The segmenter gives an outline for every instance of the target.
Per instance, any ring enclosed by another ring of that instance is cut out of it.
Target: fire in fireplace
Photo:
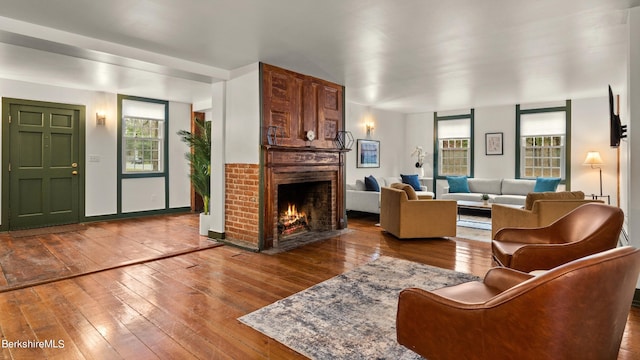
[[[313,181],[311,182],[306,182],[278,185],[278,216],[277,221],[278,237],[283,238],[305,232],[314,231],[326,231],[331,229],[331,181]]]
[[[303,231],[307,231],[309,227],[306,214],[303,212],[297,212],[296,205],[288,204],[287,210],[281,213],[278,220],[277,224],[278,228],[278,232],[283,236],[294,234]]]

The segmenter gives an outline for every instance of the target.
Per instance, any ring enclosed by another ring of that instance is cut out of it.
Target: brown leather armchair
[[[549,269],[579,258],[616,247],[622,227],[624,218],[623,211],[616,207],[595,203],[587,203],[575,209],[548,226],[536,228],[503,228],[497,232],[492,243],[492,253],[495,264],[526,272]]]
[[[431,291],[413,288],[403,290],[400,295],[396,323],[398,342],[430,360],[453,359],[616,359],[619,349],[640,270],[640,250],[630,247],[622,247],[582,258],[553,269],[539,276],[534,276],[507,268],[494,268],[489,271],[482,282],[471,282]]]

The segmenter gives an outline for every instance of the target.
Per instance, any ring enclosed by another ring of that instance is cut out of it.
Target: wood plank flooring
[[[187,254],[0,293],[0,329],[3,341],[50,341],[64,348],[1,348],[3,358],[10,359],[32,359],[37,358],[70,359],[300,359],[304,357],[236,320],[240,316],[373,260],[382,255],[401,258],[482,276],[490,266],[490,243],[461,239],[400,241],[383,233],[374,225],[377,219],[363,217],[350,219],[349,227],[355,231],[276,255],[255,253],[228,246],[197,251]],[[118,239],[133,230],[116,221],[89,228],[81,239],[63,238],[63,242],[93,242],[96,249],[118,247],[122,243]],[[640,311],[635,307],[630,313],[619,359],[640,359]],[[82,260],[68,253],[64,258],[79,267],[107,260],[87,254]],[[141,234],[154,231],[154,222],[140,219],[135,229]],[[109,256],[129,256],[130,249],[112,249]],[[180,238],[182,231],[166,226],[163,231],[170,231]],[[190,222],[181,216],[170,217],[175,223]]]
[[[4,233],[0,234],[0,291],[90,272],[98,270],[219,245],[214,241],[198,235],[198,226],[199,218],[197,214],[180,214],[106,222],[98,222],[85,225],[64,226]]]

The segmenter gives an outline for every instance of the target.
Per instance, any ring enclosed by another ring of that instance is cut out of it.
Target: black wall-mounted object
[[[614,148],[618,147],[620,144],[620,140],[627,137],[626,133],[627,129],[627,125],[622,125],[619,115],[615,113],[614,102],[614,98],[612,90],[610,84],[608,88],[609,96],[610,124],[610,146]]]

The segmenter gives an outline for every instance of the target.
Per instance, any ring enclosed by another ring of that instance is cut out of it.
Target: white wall
[[[226,144],[226,163],[258,164],[260,155],[260,115],[259,64],[255,63],[243,68],[232,71],[231,79],[226,83],[226,127],[225,132]]]
[[[83,101],[86,106],[86,139],[85,144],[86,152],[85,193],[85,216],[93,216],[113,214],[117,211],[117,126],[117,95],[112,93],[98,92],[87,92],[91,98],[84,100],[78,97],[76,99]],[[98,110],[106,113],[106,126],[95,126],[95,114]],[[60,94],[69,93],[73,96],[76,91],[67,89],[56,89]],[[41,100],[40,96],[32,99]],[[54,100],[59,103],[65,100]]]
[[[406,145],[404,138],[405,129],[404,114],[381,110],[371,109],[363,105],[346,102],[345,114],[346,130],[351,131],[354,138],[354,143],[351,151],[346,154],[346,183],[352,183],[369,175],[382,176],[398,176],[402,173],[416,173],[415,169],[407,169],[405,164],[412,149],[410,145]],[[365,125],[365,119],[370,119],[376,125],[369,139],[380,141],[380,168],[357,168],[357,139],[367,139]]]
[[[515,164],[516,160],[515,151],[515,105],[508,105],[506,106],[500,106],[484,108],[476,108],[474,115],[474,133],[475,137],[474,148],[474,155],[475,159],[474,170],[474,176],[478,178],[515,178]],[[485,155],[485,133],[503,132],[503,155]],[[513,164],[510,166],[505,166],[505,164]]]
[[[406,123],[404,136],[406,140],[404,146],[404,153],[409,156],[417,146],[421,146],[426,155],[423,163],[424,177],[433,177],[433,158],[434,154],[433,150],[434,134],[433,118],[434,112],[426,112],[428,113],[411,114],[407,114],[405,118]],[[404,164],[405,171],[418,171],[415,167],[416,157],[406,156]]]
[[[602,170],[603,194],[611,196],[611,205],[617,205],[616,193],[617,175],[617,150],[610,147],[609,140],[609,108],[606,85],[602,89],[603,96],[596,98],[580,99],[572,100],[572,124],[571,187],[575,190],[581,190],[588,194],[599,194],[599,171],[583,164],[588,151],[599,151],[603,161]]]
[[[165,179],[160,177],[156,178],[139,178],[123,179],[122,186],[122,213],[154,210],[165,209]]]
[[[169,147],[167,154],[169,161],[169,171],[168,175],[170,191],[169,192],[169,208],[190,207],[190,165],[185,158],[185,153],[189,152],[189,147],[176,135],[179,130],[190,130],[191,126],[191,104],[175,102],[169,102],[169,140]]]
[[[224,233],[225,229],[225,162],[226,154],[225,150],[226,146],[225,134],[226,122],[226,82],[221,82],[212,85],[212,109],[206,113],[210,113],[212,124],[212,155],[211,164],[212,168],[211,179],[211,187],[210,212],[211,214],[210,229],[220,234]]]
[[[117,213],[117,94],[74,89],[3,79],[0,79],[0,96],[4,97],[80,105],[84,105],[86,109],[85,138],[86,151],[85,190],[85,216],[111,215]],[[185,166],[188,168],[187,162],[182,155],[185,147],[171,148],[179,142],[175,132],[177,128],[189,128],[190,114],[189,104],[175,103],[170,103],[170,147],[169,151],[170,161],[169,175],[171,183],[170,200],[170,206],[180,207],[189,205],[189,181],[184,172]],[[107,118],[106,126],[96,126],[95,121],[95,114],[99,111],[105,112]],[[164,204],[164,188],[161,193],[156,194],[153,202],[160,201]]]

